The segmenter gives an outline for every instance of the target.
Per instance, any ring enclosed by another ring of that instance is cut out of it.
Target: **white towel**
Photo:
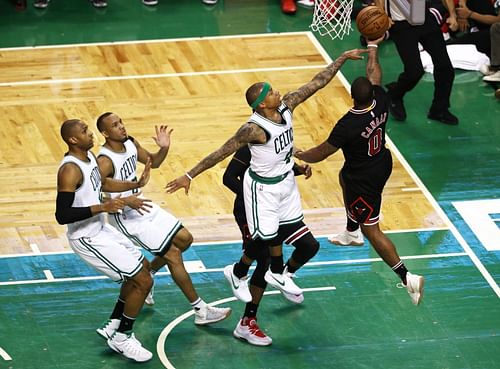
[[[451,61],[454,68],[459,69],[475,71],[479,71],[479,66],[490,63],[489,59],[487,55],[478,51],[475,45],[469,44],[465,44],[463,45],[447,45],[447,50]],[[420,52],[421,60],[425,71],[432,74],[433,72],[433,64],[430,55],[425,50]]]

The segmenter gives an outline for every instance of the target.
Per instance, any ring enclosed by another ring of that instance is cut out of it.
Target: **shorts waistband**
[[[275,177],[263,177],[258,175],[250,169],[249,170],[249,174],[251,178],[257,182],[265,184],[276,184],[280,182],[286,178],[288,176],[289,172],[286,173]]]

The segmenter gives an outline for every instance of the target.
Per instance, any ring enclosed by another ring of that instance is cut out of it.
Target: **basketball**
[[[356,18],[356,24],[358,29],[361,34],[369,40],[374,40],[380,38],[386,32],[389,27],[389,19],[388,15],[384,11],[384,10],[376,6],[367,6],[361,10],[358,14]]]

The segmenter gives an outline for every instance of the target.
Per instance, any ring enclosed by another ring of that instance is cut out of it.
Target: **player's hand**
[[[359,60],[364,58],[363,57],[362,54],[367,52],[367,50],[365,49],[352,49],[354,50],[349,50],[344,52],[342,55],[345,59],[355,60]]]
[[[458,26],[458,30],[461,32],[467,32],[467,31],[470,27],[470,25],[467,19],[464,19],[460,18],[457,20]]]
[[[139,187],[143,187],[144,186],[148,183],[150,178],[150,174],[152,163],[151,157],[148,157],[144,170],[138,182]]]
[[[170,137],[173,130],[172,128],[168,128],[168,126],[166,125],[162,125],[159,127],[155,125],[156,135],[156,137],[152,137],[155,142],[160,148],[169,149],[171,143],[171,139]]]
[[[126,205],[124,199],[121,198],[121,194],[118,197],[106,200],[102,205],[103,209],[104,212],[111,213],[116,213],[121,211],[125,206]]]
[[[366,40],[367,42],[367,48],[370,45],[376,45],[378,46],[385,38],[385,34],[383,35],[377,39],[373,40]]]
[[[136,210],[140,215],[144,215],[145,213],[149,213],[151,208],[152,208],[151,201],[152,200],[140,197],[143,194],[141,193],[135,195],[129,196],[125,199],[126,201],[126,205]]]
[[[311,177],[312,173],[312,169],[310,165],[306,164],[297,164],[297,168],[300,174],[304,175],[305,179],[307,179]]]
[[[166,192],[169,193],[173,193],[180,189],[180,188],[184,188],[185,190],[185,194],[187,195],[189,191],[191,180],[185,175],[183,175],[170,182],[166,185]]]
[[[459,29],[459,25],[456,17],[455,16],[451,16],[446,19],[446,22],[449,26],[450,30],[454,32],[458,30]]]

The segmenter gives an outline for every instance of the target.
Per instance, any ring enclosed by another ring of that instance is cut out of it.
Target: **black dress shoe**
[[[395,120],[402,121],[406,120],[407,115],[406,112],[402,98],[395,98],[391,92],[395,87],[397,83],[393,82],[388,84],[387,83],[386,87],[388,91],[389,103],[389,109],[391,114]]]
[[[458,125],[459,123],[459,119],[448,110],[445,110],[440,112],[435,112],[429,111],[427,117],[430,119],[439,121],[445,124],[452,125]]]

